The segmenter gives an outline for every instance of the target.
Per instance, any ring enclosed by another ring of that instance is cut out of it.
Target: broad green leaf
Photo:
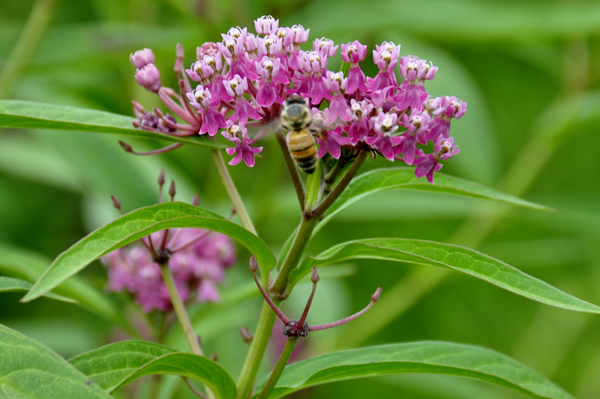
[[[93,261],[114,250],[150,234],[154,232],[168,228],[202,228],[225,234],[236,240],[250,251],[256,258],[264,273],[268,273],[274,266],[275,258],[263,241],[238,225],[227,220],[216,214],[195,206],[179,202],[167,202],[139,209],[131,212],[96,230],[76,243],[66,251],[60,254],[34,285],[32,289],[21,301],[25,302],[33,300],[59,284],[85,267]]]
[[[48,348],[5,326],[0,325],[0,397],[4,398],[33,399],[108,399],[111,397],[91,380],[73,367],[65,360]]]
[[[233,399],[236,395],[236,387],[232,378],[220,365],[205,357],[187,353],[178,353],[167,347],[149,342],[139,341],[124,341],[102,347],[72,358],[70,362],[73,366],[86,375],[108,392],[111,393],[141,377],[148,375],[165,374],[176,375],[191,378],[205,384],[214,393],[217,398],[226,399]]]
[[[315,229],[314,234],[320,230],[334,215],[354,203],[367,196],[378,192],[396,189],[408,189],[458,195],[493,200],[544,211],[554,211],[554,209],[523,200],[511,195],[503,193],[479,184],[437,172],[434,177],[434,185],[425,180],[417,178],[414,174],[414,168],[405,167],[378,169],[362,174],[353,179],[349,185],[335,202],[327,211],[323,219]]]
[[[293,271],[289,279],[294,284],[303,276],[309,273],[313,266],[317,267],[328,264],[355,259],[374,259],[404,262],[444,267],[473,276],[505,289],[514,293],[545,304],[569,310],[592,313],[600,313],[600,307],[579,299],[521,271],[503,262],[481,253],[461,246],[414,239],[388,238],[374,238],[347,242],[335,246],[314,257],[305,258],[299,268]]]
[[[134,118],[101,111],[85,109],[59,105],[39,103],[17,100],[0,100],[0,127],[7,128],[28,128],[51,129],[97,132],[171,141],[181,143],[198,145],[222,150],[225,146],[215,141],[210,140],[204,137],[176,137],[134,128],[131,123]]]
[[[133,329],[129,325],[120,312],[110,299],[99,290],[77,276],[61,284],[53,291],[59,294],[72,298],[77,301],[80,306],[97,315],[113,323],[120,325],[128,331],[133,333]],[[51,262],[41,255],[20,249],[6,244],[0,243],[0,272],[15,277],[23,279],[29,282],[33,282],[41,276]]]
[[[8,292],[29,291],[33,285],[23,280],[13,278],[5,277],[0,276],[0,292]],[[72,303],[77,303],[75,300],[62,296],[51,293],[47,293],[42,296],[65,302]]]
[[[84,374],[90,378],[101,387],[109,392],[114,390],[120,383],[133,374],[140,368],[164,355],[177,352],[167,347],[154,343],[142,341],[123,341],[104,346],[100,348],[81,354],[70,359],[69,363]]]
[[[414,373],[441,374],[472,378],[516,390],[536,398],[573,399],[570,394],[530,368],[500,353],[488,349],[467,345],[432,341],[395,344],[363,348],[337,352],[311,358],[287,366],[269,398],[275,399],[312,386],[336,381],[384,375]]]

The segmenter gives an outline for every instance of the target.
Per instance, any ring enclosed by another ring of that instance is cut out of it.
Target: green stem
[[[25,67],[29,62],[37,47],[47,27],[52,16],[55,0],[37,0],[34,4],[28,19],[22,31],[14,48],[3,67],[0,76],[0,99],[5,98],[9,98],[14,84],[19,78]]]
[[[290,249],[280,269],[280,271],[275,281],[271,286],[269,292],[282,300],[290,294],[286,292],[289,281],[289,275],[297,266],[310,240],[313,231],[320,217],[338,198],[359,170],[367,155],[366,151],[361,151],[349,169],[332,191],[324,198],[322,202],[311,211],[308,201],[309,196],[314,189],[310,186],[307,195],[307,204],[298,231]]]
[[[245,399],[249,397],[260,365],[270,337],[276,317],[275,313],[268,304],[264,301],[258,325],[247,356],[240,375],[237,385],[237,399]],[[280,301],[274,298],[275,305],[279,305]]]
[[[303,212],[302,219],[297,233],[275,281],[271,286],[269,290],[275,304],[279,305],[288,286],[290,273],[298,264],[310,239],[313,230],[317,223],[320,216],[339,196],[359,169],[366,157],[366,152],[361,152],[348,171],[333,190],[313,212]],[[256,332],[237,385],[238,389],[237,399],[245,399],[250,395],[253,383],[257,373],[272,330],[276,315],[265,301]],[[277,380],[281,372],[275,376]],[[285,366],[286,360],[281,367]],[[266,276],[262,276],[264,281]]]
[[[275,134],[275,135],[280,148],[287,168],[293,182],[300,205],[302,211],[304,211],[305,197],[305,191],[302,180],[299,173],[295,163],[291,156],[284,137],[282,132],[280,131]]]
[[[184,334],[192,353],[203,356],[201,348],[188,317],[176,287],[168,262],[166,262],[159,265],[165,285],[166,285],[178,320],[183,330]]]
[[[269,379],[257,398],[258,399],[267,399],[274,388],[282,373],[286,366],[289,359],[298,340],[298,337],[292,339],[288,339],[285,346],[275,367]]]
[[[345,189],[361,167],[367,156],[367,151],[361,151],[357,156],[353,163],[346,173],[339,182],[317,207],[313,210],[312,215],[313,217],[318,218],[333,204]]]
[[[251,220],[246,210],[241,198],[229,173],[220,151],[218,150],[211,150],[217,169],[227,193],[239,217],[243,227],[255,235],[258,235]]]
[[[304,207],[304,212],[310,216],[310,214],[314,206],[317,204],[319,197],[321,180],[322,176],[322,164],[320,160],[318,160],[316,169],[313,174],[310,174],[307,180],[307,188],[306,199]]]
[[[299,228],[291,247],[280,269],[280,271],[275,281],[269,289],[269,292],[278,298],[283,300],[282,295],[285,292],[289,282],[289,275],[297,266],[310,240],[310,238],[318,220],[318,218],[311,217],[303,214]]]
[[[185,310],[172,275],[168,262],[159,264],[164,282],[167,287],[172,304],[179,322],[183,330],[185,337],[192,352],[197,355],[203,356],[203,353],[200,344]],[[215,399],[214,395],[206,385],[205,389],[208,399]]]

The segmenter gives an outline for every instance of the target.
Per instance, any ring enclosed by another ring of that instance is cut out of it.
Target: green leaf
[[[202,228],[225,234],[236,240],[250,251],[256,258],[264,273],[268,273],[274,266],[275,258],[263,241],[240,226],[227,220],[216,214],[189,204],[178,202],[168,202],[138,209],[131,212],[96,230],[76,243],[66,251],[59,255],[34,285],[30,292],[21,300],[25,302],[33,300],[56,286],[85,267],[91,262],[116,249],[150,234],[168,228]]]
[[[69,363],[84,374],[89,377],[101,387],[105,390],[112,391],[124,380],[129,376],[137,371],[141,367],[162,356],[176,351],[167,347],[157,344],[149,342],[132,340],[114,343],[102,347],[79,355],[70,359]]]
[[[91,380],[77,370],[50,349],[5,326],[0,325],[0,351],[1,355],[0,368],[0,397],[4,398],[33,399],[107,399],[111,397]]]
[[[311,386],[337,381],[382,375],[416,373],[441,374],[472,378],[516,390],[536,398],[567,399],[574,399],[570,394],[530,368],[504,355],[488,349],[467,345],[432,341],[384,345],[337,352],[311,358],[287,366],[269,398],[274,399]]]
[[[200,136],[188,137],[178,137],[137,129],[132,126],[133,117],[129,117],[102,111],[92,110],[59,105],[39,103],[17,100],[0,100],[0,127],[9,128],[28,128],[55,129],[94,132],[114,134],[152,139],[164,140],[186,144],[191,144],[218,149],[222,149],[226,147],[219,143]]]
[[[521,271],[503,262],[481,253],[461,246],[414,239],[388,238],[376,238],[348,242],[337,245],[327,250],[315,257],[306,258],[298,269],[294,270],[290,276],[290,281],[294,284],[302,277],[310,272],[313,266],[317,267],[328,264],[355,259],[378,259],[444,267],[464,273],[478,278],[519,295],[549,305],[570,310],[592,313],[600,313],[600,307],[579,299]]]
[[[129,325],[112,301],[105,296],[102,292],[79,277],[74,277],[58,286],[53,292],[75,299],[80,306],[104,319],[121,326],[130,332],[134,331]],[[0,272],[31,282],[37,280],[44,272],[51,261],[38,254],[34,253],[2,243],[0,243]]]
[[[25,281],[18,279],[0,276],[0,292],[8,292],[29,291],[33,285]],[[72,303],[78,303],[75,300],[62,296],[51,293],[47,293],[42,296],[65,302]]]
[[[414,174],[414,168],[406,167],[376,169],[360,175],[353,179],[341,195],[327,211],[323,219],[315,229],[313,235],[317,232],[336,214],[352,204],[369,195],[379,192],[396,189],[408,189],[458,195],[493,200],[543,211],[555,211],[554,209],[523,200],[476,183],[436,172],[434,179],[435,183],[431,184],[427,180],[417,178]]]
[[[217,398],[232,399],[236,397],[236,387],[234,381],[224,369],[213,361],[205,357],[187,353],[178,353],[167,347],[153,343],[141,341],[124,341],[102,347],[72,358],[69,362],[76,368],[110,393],[143,376],[158,374],[169,374],[183,376],[194,379],[208,386]]]

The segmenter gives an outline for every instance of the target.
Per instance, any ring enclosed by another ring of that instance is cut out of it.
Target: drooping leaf
[[[327,211],[323,219],[315,229],[313,235],[317,232],[334,216],[345,208],[369,195],[379,192],[397,189],[406,189],[458,195],[493,200],[543,211],[554,211],[554,209],[523,200],[514,196],[500,192],[477,183],[436,172],[433,185],[424,179],[417,178],[414,174],[414,168],[406,167],[376,169],[360,175],[353,179],[341,195]]]
[[[23,280],[13,278],[5,277],[0,276],[0,292],[8,292],[29,291],[33,285]],[[51,293],[47,293],[43,295],[43,296],[60,301],[71,303],[77,303],[75,300],[62,296]]]
[[[47,347],[5,326],[0,325],[0,397],[5,398],[32,399],[110,399],[109,395],[96,384]]]
[[[82,307],[104,319],[121,326],[131,333],[133,330],[125,320],[120,312],[110,299],[99,290],[82,279],[78,277],[74,277],[64,282],[57,287],[54,292],[74,299]],[[43,256],[35,253],[1,243],[0,244],[0,272],[15,277],[20,278],[29,282],[33,282],[41,276],[51,262]]]
[[[60,255],[55,260],[34,285],[30,292],[21,300],[25,302],[36,298],[59,284],[85,267],[91,262],[116,249],[150,234],[154,232],[168,228],[202,228],[225,234],[236,240],[254,254],[264,273],[268,273],[273,267],[275,263],[275,258],[263,241],[238,225],[227,220],[216,214],[195,206],[179,202],[167,202],[139,209],[131,212],[98,229],[82,239]]]
[[[167,347],[154,343],[142,341],[124,341],[105,346],[85,353],[70,359],[70,363],[76,368],[110,393],[143,376],[159,374],[167,374],[183,376],[194,379],[208,386],[218,399],[235,399],[236,389],[234,381],[224,369],[213,361],[205,357],[187,353],[179,353]]]
[[[188,137],[176,137],[134,128],[131,123],[134,118],[102,111],[83,109],[59,105],[39,103],[17,100],[0,100],[0,127],[7,128],[23,128],[56,129],[78,131],[97,132],[138,137],[149,139],[156,139],[208,147],[222,150],[225,146],[219,143],[200,136]]]
[[[432,341],[395,344],[363,348],[337,352],[315,357],[288,365],[269,398],[274,399],[308,387],[336,381],[384,375],[414,373],[441,374],[472,378],[516,390],[536,398],[573,399],[570,394],[530,368],[500,353],[488,349],[467,345]]]
[[[413,239],[389,238],[375,238],[352,241],[337,245],[314,257],[309,257],[304,260],[298,269],[294,270],[290,276],[290,281],[294,284],[303,276],[309,273],[313,266],[317,267],[328,264],[355,259],[373,259],[386,260],[444,267],[470,275],[527,298],[549,305],[570,310],[592,313],[600,313],[600,307],[579,299],[517,269],[501,261],[471,249],[456,245]]]

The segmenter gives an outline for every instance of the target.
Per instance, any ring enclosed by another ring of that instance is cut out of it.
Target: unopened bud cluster
[[[424,86],[426,81],[434,78],[438,69],[431,63],[412,55],[400,56],[400,46],[386,41],[372,50],[372,58],[379,71],[375,77],[366,76],[359,65],[367,58],[367,46],[356,41],[338,45],[326,38],[314,39],[311,51],[302,51],[301,45],[309,40],[309,30],[299,25],[280,27],[277,19],[267,16],[254,21],[256,34],[248,32],[247,28],[234,27],[222,36],[222,41],[217,43],[207,42],[198,47],[195,60],[187,70],[183,66],[183,51],[178,47],[176,66],[179,84],[178,91],[161,87],[160,76],[154,64],[154,56],[148,48],[131,55],[131,63],[137,68],[136,79],[140,85],[158,94],[165,104],[184,123],[179,123],[171,116],[146,112],[136,103],[136,127],[173,135],[216,135],[218,131],[233,145],[227,152],[234,157],[230,164],[234,165],[244,161],[249,167],[254,165],[256,155],[262,150],[248,134],[248,126],[263,126],[278,118],[285,99],[291,95],[301,95],[312,109],[312,119],[319,122],[315,135],[319,146],[318,157],[330,156],[338,160],[343,153],[351,154],[359,150],[371,150],[390,160],[417,166],[415,173],[419,177],[425,176],[433,182],[433,172],[442,168],[440,162],[460,152],[449,134],[451,120],[463,117],[467,104],[452,96],[430,97]],[[335,72],[327,69],[330,58],[337,55],[339,49],[344,71]],[[426,154],[423,149],[429,142],[434,144],[434,152]],[[401,75],[402,81],[398,82],[396,71]]]

